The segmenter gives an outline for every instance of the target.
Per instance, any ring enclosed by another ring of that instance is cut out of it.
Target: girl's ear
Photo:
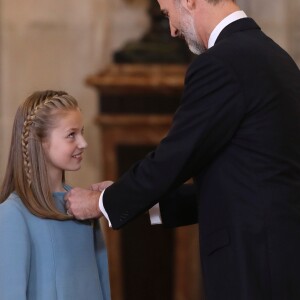
[[[181,0],[181,3],[184,8],[190,11],[194,9],[196,5],[196,1],[198,0]]]

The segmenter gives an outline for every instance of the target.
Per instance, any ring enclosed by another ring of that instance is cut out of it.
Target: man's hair
[[[71,218],[57,209],[53,199],[52,192],[49,185],[45,154],[41,143],[48,137],[50,132],[56,125],[59,119],[63,117],[69,111],[79,109],[77,101],[73,97],[62,91],[57,91],[47,90],[45,91],[37,91],[27,98],[19,107],[16,113],[12,133],[9,157],[6,172],[2,186],[0,190],[0,203],[4,202],[12,192],[16,192],[30,212],[39,217],[63,220]],[[62,178],[64,184],[65,175],[63,171]]]

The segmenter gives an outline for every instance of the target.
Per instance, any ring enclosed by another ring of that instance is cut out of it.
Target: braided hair
[[[29,151],[29,145],[30,131],[31,127],[34,123],[35,118],[39,109],[40,109],[52,100],[47,99],[47,100],[41,103],[34,108],[27,116],[23,124],[23,127],[21,139],[22,147],[23,159],[25,175],[26,175],[28,184],[30,187],[32,181],[31,174],[31,167]]]
[[[30,212],[39,217],[63,220],[72,218],[61,212],[56,208],[50,188],[48,179],[45,156],[42,143],[49,134],[50,130],[56,126],[58,119],[62,117],[67,111],[79,109],[77,101],[74,98],[63,91],[45,90],[47,91],[37,91],[27,98],[19,107],[15,117],[9,157],[7,168],[0,194],[0,203],[5,201],[10,194],[15,191],[21,199]],[[66,179],[63,171],[62,178],[62,183]]]

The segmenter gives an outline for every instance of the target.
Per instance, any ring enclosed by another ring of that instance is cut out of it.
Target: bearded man
[[[184,37],[191,51],[199,55],[188,68],[181,103],[176,111],[170,131],[153,152],[137,163],[112,185],[102,183],[106,192],[85,190],[77,188],[68,193],[66,205],[76,218],[82,219],[102,216],[102,211],[115,229],[122,227],[135,217],[158,204],[162,222],[165,226],[178,226],[199,223],[202,269],[207,300],[300,300],[300,141],[300,70],[290,56],[272,40],[262,32],[258,25],[242,11],[233,0],[158,0],[161,10],[169,20],[171,35],[175,37]],[[194,178],[194,184],[189,186],[184,184],[190,178]]]

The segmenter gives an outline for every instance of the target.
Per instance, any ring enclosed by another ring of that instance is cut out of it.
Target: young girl
[[[66,211],[64,204],[64,193],[71,188],[65,182],[65,171],[74,171],[80,169],[82,157],[87,144],[83,136],[83,125],[82,116],[76,100],[65,92],[57,91],[46,91],[33,93],[18,109],[15,117],[9,158],[6,173],[0,194],[0,300],[110,300],[109,280],[106,249],[97,221],[80,222],[73,219]]]

